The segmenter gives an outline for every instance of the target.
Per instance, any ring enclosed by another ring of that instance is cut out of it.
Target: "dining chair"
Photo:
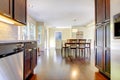
[[[80,57],[80,55],[85,57],[85,47],[86,39],[79,39],[79,46],[78,44],[79,55]]]
[[[62,57],[64,53],[66,58],[66,53],[67,55],[66,50],[68,50],[70,46],[71,45],[66,45],[65,47],[65,43],[68,41],[66,40],[62,40],[61,49],[61,51]],[[63,53],[63,51],[64,51],[64,52]]]
[[[73,44],[70,44],[70,47],[69,48],[70,48],[70,54],[73,54],[74,56],[77,57],[77,42],[75,41],[72,42]],[[73,51],[75,51],[74,53]],[[73,52],[73,53],[72,53]]]
[[[89,43],[90,43],[90,44],[86,44],[85,47],[85,48],[88,54],[89,52],[91,56],[91,54],[91,39],[87,39],[86,43]]]

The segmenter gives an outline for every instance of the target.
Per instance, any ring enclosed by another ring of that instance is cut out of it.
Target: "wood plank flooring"
[[[36,68],[35,69],[34,73],[35,73],[30,80],[108,80],[108,79],[99,73],[97,69],[94,65],[94,52],[92,52],[90,57],[82,57],[74,58],[73,56],[72,61],[67,57],[68,58],[66,58],[62,56],[61,55],[61,50],[50,49],[50,50],[43,53],[40,53],[40,57],[38,57],[38,64]]]

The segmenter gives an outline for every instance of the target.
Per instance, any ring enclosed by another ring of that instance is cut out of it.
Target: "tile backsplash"
[[[14,25],[7,24],[2,22],[0,22],[0,40],[17,40],[18,38],[18,27]]]

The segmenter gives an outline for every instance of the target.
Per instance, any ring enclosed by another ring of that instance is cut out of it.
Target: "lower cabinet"
[[[36,67],[37,63],[37,56],[36,52],[37,54],[37,49],[35,47],[32,51],[31,56],[31,69],[34,69]]]
[[[33,43],[25,43],[25,52],[24,52],[24,80],[26,80],[29,77],[29,75],[34,73],[34,70],[37,64],[37,46],[35,46],[37,44],[35,43],[35,45]],[[33,46],[34,45],[34,46]]]
[[[24,78],[25,80],[27,76],[28,77],[31,72],[31,68],[30,64],[31,58],[31,52],[27,50],[26,49],[24,56]]]
[[[96,61],[95,59],[95,64],[98,69],[102,71],[104,66],[103,59],[104,61],[104,56],[103,58],[104,54],[104,26],[103,25],[99,25],[98,27],[97,25],[96,32],[96,49],[95,53],[96,51],[95,57]]]
[[[110,63],[111,59],[110,54],[111,56],[110,51],[110,23],[109,22],[105,24],[105,41],[104,54],[104,61],[105,59],[104,66],[105,64],[104,69],[104,71],[107,76],[110,77],[111,69],[110,71],[111,67],[110,65],[111,61]]]
[[[110,72],[111,74],[110,70],[110,66],[111,68],[110,63],[110,22],[107,22],[101,25],[96,26],[96,40],[95,55],[95,64],[96,66],[99,70],[101,72],[105,75],[110,78]]]

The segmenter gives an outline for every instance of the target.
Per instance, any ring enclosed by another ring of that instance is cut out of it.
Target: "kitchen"
[[[37,54],[37,52],[36,48],[37,48],[41,51],[43,51],[52,45],[54,44],[49,45],[51,44],[48,43],[55,42],[53,39],[52,41],[50,36],[53,34],[48,34],[53,32],[51,31],[56,29],[49,28],[43,23],[45,22],[38,22],[34,20],[35,19],[30,16],[30,13],[27,13],[27,7],[34,7],[31,5],[27,5],[27,1],[25,0],[3,0],[5,1],[0,0],[0,14],[3,17],[8,19],[7,21],[13,23],[0,22],[0,45],[2,46],[4,44],[8,44],[10,43],[17,44],[14,48],[18,47],[17,48],[17,49],[24,47],[23,52],[24,53],[26,48],[29,52],[30,49],[30,51],[35,49]],[[120,73],[119,70],[119,53],[118,55],[119,49],[119,39],[114,39],[113,34],[114,34],[113,29],[114,29],[113,16],[120,12],[119,5],[120,1],[118,0],[111,0],[110,3],[110,9],[111,13],[110,15],[111,21],[110,25],[111,35],[111,42],[110,40],[111,46],[110,45],[111,49],[111,80],[116,80],[120,79],[120,77],[117,75]],[[28,48],[27,49],[25,45],[29,44],[28,43],[33,44],[35,41],[35,46]],[[36,43],[36,40],[39,41],[37,45]],[[18,45],[19,44],[23,47],[21,47]],[[27,41],[22,41],[24,40],[29,40]],[[47,33],[46,35],[45,37],[45,33]],[[4,48],[3,51],[5,51]],[[30,56],[30,55],[31,54],[27,55]],[[38,54],[40,55],[39,52]],[[7,55],[2,55],[5,56]],[[50,42],[49,40],[50,38]],[[1,54],[3,54],[2,52]],[[27,27],[24,27],[25,26]],[[48,32],[47,31],[48,29]],[[31,63],[30,64],[31,66]],[[25,80],[25,77],[24,78]]]

